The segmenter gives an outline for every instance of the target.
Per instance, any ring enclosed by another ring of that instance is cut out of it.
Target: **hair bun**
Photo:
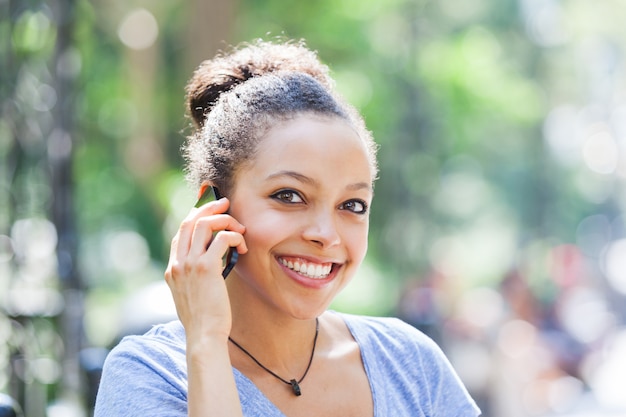
[[[272,43],[267,41],[257,40],[256,42],[243,44],[228,53],[221,53],[212,59],[202,62],[193,74],[186,87],[186,98],[188,109],[196,127],[202,128],[206,115],[213,107],[222,93],[227,91],[253,77],[259,76],[276,71],[287,71],[307,73],[328,88],[332,88],[333,82],[328,73],[328,67],[320,62],[315,52],[307,48],[303,41],[298,42]]]

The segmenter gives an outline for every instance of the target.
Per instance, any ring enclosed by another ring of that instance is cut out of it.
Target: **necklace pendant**
[[[296,396],[300,396],[301,394],[301,390],[298,382],[294,379],[293,378],[290,382],[293,391]]]

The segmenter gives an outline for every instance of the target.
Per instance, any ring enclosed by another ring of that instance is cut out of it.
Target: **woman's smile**
[[[340,268],[339,264],[331,263],[319,263],[309,262],[302,260],[288,261],[283,258],[278,258],[280,265],[284,272],[291,280],[299,285],[308,289],[319,290],[328,287],[338,275],[338,272]]]
[[[319,263],[308,261],[302,258],[281,257],[277,258],[282,265],[295,272],[306,277],[316,279],[322,279],[327,278],[330,274],[334,265],[332,262],[328,263]]]

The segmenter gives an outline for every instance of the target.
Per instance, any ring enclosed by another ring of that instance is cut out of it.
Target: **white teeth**
[[[321,265],[321,264],[308,263],[303,261],[288,261],[279,257],[280,262],[286,267],[310,278],[320,279],[325,278],[329,275],[332,269],[332,264]]]

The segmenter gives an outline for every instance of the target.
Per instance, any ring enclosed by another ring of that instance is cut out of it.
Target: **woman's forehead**
[[[359,183],[364,182],[371,183],[371,166],[365,144],[350,124],[340,118],[325,118],[306,116],[302,116],[279,123],[271,128],[260,141],[254,155],[248,167],[260,176],[266,177],[282,171],[287,172],[299,172],[306,176],[317,176],[336,175],[338,180],[345,178],[355,179]]]

